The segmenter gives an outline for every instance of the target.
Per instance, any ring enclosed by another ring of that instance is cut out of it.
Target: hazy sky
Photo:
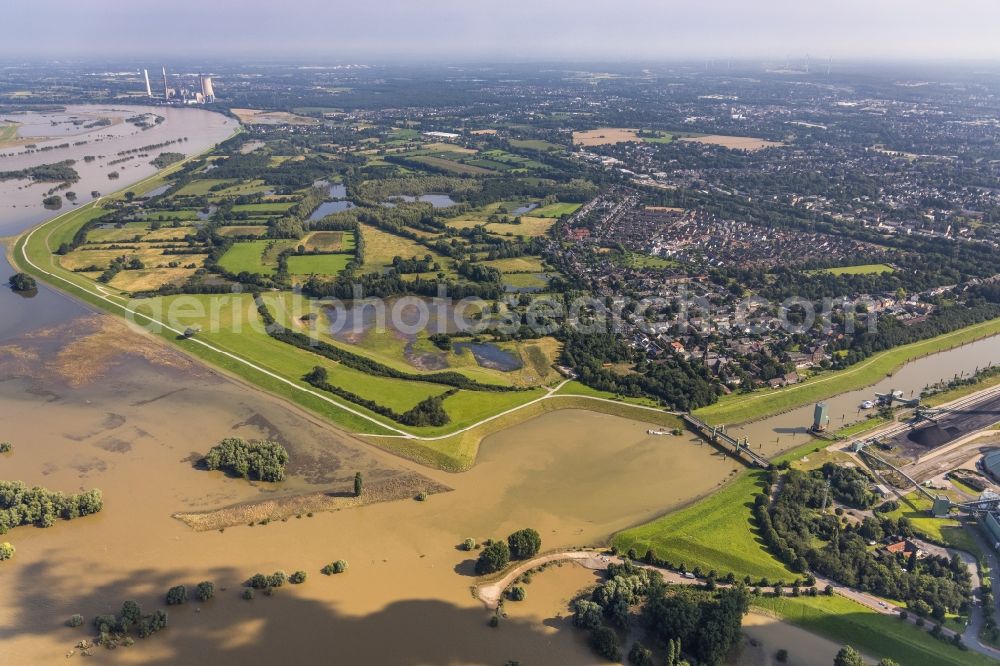
[[[82,56],[180,56],[233,55],[261,60],[277,57],[340,60],[412,58],[462,60],[497,58],[524,60],[550,58],[619,59],[729,57],[780,58],[809,54],[816,58],[1000,58],[1000,0],[353,0],[3,0],[0,56],[7,58]]]

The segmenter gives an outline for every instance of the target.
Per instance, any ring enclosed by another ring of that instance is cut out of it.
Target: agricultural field
[[[257,240],[253,241],[237,241],[230,248],[219,260],[220,266],[231,273],[238,274],[242,272],[267,274],[271,274],[277,269],[277,255],[284,249],[288,249],[294,246],[294,241],[288,240]]]
[[[546,151],[564,150],[565,146],[538,139],[512,139],[508,141],[513,148],[539,151],[548,152]]]
[[[783,143],[751,137],[744,137],[720,135],[706,135],[690,136],[681,137],[679,140],[719,146],[730,149],[737,150],[754,151],[761,150],[766,148],[783,146]]]
[[[336,276],[346,269],[348,263],[353,259],[353,255],[343,254],[312,254],[291,256],[287,258],[289,274],[295,276],[307,276],[312,274],[330,276]]]
[[[377,228],[366,225],[361,225],[361,233],[364,239],[364,269],[368,271],[391,267],[393,258],[397,256],[405,258],[422,257],[429,254],[445,269],[451,264],[447,258],[440,257],[424,246],[412,240],[388,233]]]
[[[573,143],[576,145],[581,145],[585,147],[606,145],[636,141],[641,141],[636,129],[603,127],[591,130],[581,131],[573,133]]]
[[[308,234],[302,239],[301,243],[308,251],[331,252],[352,252],[355,248],[355,237],[353,232],[347,231],[316,231]]]
[[[557,218],[574,213],[582,205],[575,203],[555,203],[531,211],[532,216],[539,217],[548,217]]]

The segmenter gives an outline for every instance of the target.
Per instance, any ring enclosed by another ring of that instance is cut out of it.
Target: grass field
[[[819,270],[814,272],[823,272],[835,275],[860,275],[869,274],[890,273],[895,272],[893,268],[886,264],[867,264],[863,265],[840,267]]]
[[[981,557],[981,551],[972,536],[968,534],[959,521],[951,518],[935,518],[930,515],[931,501],[916,491],[907,495],[900,500],[900,508],[887,515],[898,520],[901,516],[909,519],[915,532],[927,537],[933,542],[943,543],[949,546],[960,549]]]
[[[353,258],[350,254],[323,254],[321,255],[311,255],[291,256],[287,258],[289,274],[306,276],[312,274],[334,276],[342,272]]]
[[[495,268],[503,273],[526,272],[538,273],[543,272],[542,260],[538,257],[530,256],[522,256],[481,262],[485,265]]]
[[[272,203],[240,204],[234,205],[232,209],[234,213],[244,212],[254,214],[280,214],[285,212],[295,204],[295,202],[274,202]]]
[[[537,217],[552,217],[557,218],[562,216],[571,214],[580,208],[581,204],[573,203],[555,203],[531,211],[532,216]]]
[[[799,384],[776,390],[763,390],[748,394],[735,393],[722,397],[716,404],[696,410],[695,415],[711,424],[733,424],[757,419],[822,400],[838,394],[872,385],[914,359],[945,350],[980,339],[1000,334],[1000,319],[995,319],[939,336],[879,353],[845,370],[822,373]]]
[[[266,240],[258,240],[254,241],[242,241],[234,243],[219,260],[219,265],[229,272],[236,273],[244,272],[270,274],[274,272],[275,266],[265,266],[263,262],[263,255],[270,242]]]
[[[494,172],[488,169],[470,164],[465,164],[441,157],[430,155],[408,157],[413,161],[438,169],[441,169],[459,175],[488,175]]]
[[[364,239],[364,267],[366,271],[384,268],[390,266],[395,256],[410,258],[416,256],[421,258],[429,254],[439,263],[446,273],[451,261],[437,255],[426,247],[407,238],[388,233],[377,228],[367,225],[360,225],[360,230]]]
[[[561,150],[565,148],[561,145],[538,139],[509,139],[510,146],[514,148],[541,151]]]
[[[890,658],[905,666],[977,666],[996,665],[995,661],[973,652],[960,650],[931,636],[925,631],[895,617],[881,614],[846,598],[835,595],[831,597],[758,597],[752,602],[754,606],[793,624],[842,644],[849,644],[867,654],[880,658]]]
[[[626,530],[614,536],[612,543],[623,553],[634,547],[640,557],[651,547],[658,557],[671,561],[675,566],[682,563],[689,569],[699,565],[705,572],[713,568],[721,575],[731,571],[741,577],[745,575],[790,581],[797,576],[764,548],[752,522],[753,496],[766,488],[766,471],[743,471],[720,490],[690,506],[668,514],[646,524]]]
[[[531,237],[543,236],[556,221],[555,217],[537,217],[521,216],[521,224],[487,223],[485,228],[492,233],[501,235],[510,234]]]

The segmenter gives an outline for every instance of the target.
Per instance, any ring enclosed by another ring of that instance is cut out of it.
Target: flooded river
[[[992,337],[919,359],[906,365],[892,376],[884,378],[874,386],[842,394],[826,400],[829,410],[831,431],[864,419],[870,414],[860,411],[859,406],[864,400],[873,400],[876,393],[888,393],[895,389],[902,391],[904,398],[917,397],[925,386],[962,374],[966,377],[989,364],[1000,364],[1000,337]],[[808,430],[813,418],[812,404],[762,420],[727,429],[735,437],[748,437],[752,447],[769,457],[779,452],[807,442],[810,437]]]
[[[160,606],[169,586],[213,580],[218,591],[215,600],[170,609],[170,629],[129,648],[96,651],[91,663],[193,664],[248,663],[500,664],[513,659],[528,664],[598,664],[579,632],[568,631],[568,604],[578,591],[596,582],[595,574],[574,564],[550,568],[529,584],[527,601],[508,605],[509,616],[495,629],[486,625],[491,614],[471,595],[473,556],[457,547],[468,536],[480,541],[529,526],[540,531],[545,549],[601,544],[613,533],[709,494],[738,470],[735,463],[689,437],[648,436],[646,423],[578,410],[554,411],[488,437],[474,469],[459,475],[428,470],[390,455],[281,401],[236,382],[43,287],[30,299],[0,288],[0,439],[14,442],[14,454],[0,456],[0,477],[71,493],[96,487],[105,493],[102,513],[47,528],[20,527],[3,536],[18,548],[15,558],[0,565],[0,641],[5,665],[61,662],[90,631],[63,626],[67,617],[117,611],[123,599],[136,598],[148,611]],[[195,532],[171,515],[308,492],[347,493],[358,470],[369,484],[417,473],[452,489],[421,501],[407,499],[220,531]],[[271,488],[195,468],[194,462],[218,440],[233,435],[277,439],[290,450],[289,480]],[[925,385],[1000,359],[996,338],[916,361],[876,388],[918,391]],[[830,643],[752,615],[747,632],[768,650],[787,648],[795,663],[810,665],[829,658]],[[769,454],[805,441],[811,407],[745,426],[741,431]],[[240,584],[253,573],[305,569],[308,581],[247,602],[239,597]],[[857,404],[874,392],[868,389],[830,400],[833,427],[856,418]],[[0,225],[13,234],[42,214],[18,208],[0,211]],[[319,568],[337,558],[349,561],[348,572],[326,578]]]
[[[158,170],[149,162],[161,152],[177,152],[189,155],[199,153],[228,138],[239,125],[229,117],[202,109],[121,105],[69,105],[62,111],[6,113],[2,117],[19,123],[20,144],[0,146],[0,171],[17,171],[30,167],[72,160],[81,180],[58,192],[64,199],[60,213],[74,206],[64,198],[66,190],[76,192],[76,206],[91,201],[91,192],[110,193],[154,174]],[[44,208],[42,201],[47,191],[59,183],[0,180],[0,237],[17,233],[52,216],[54,212]],[[137,116],[160,117],[162,121],[144,130],[126,120]],[[168,144],[139,154],[126,152],[158,144]],[[110,121],[109,125],[87,127],[100,120]],[[118,180],[108,179],[108,172],[119,173]]]

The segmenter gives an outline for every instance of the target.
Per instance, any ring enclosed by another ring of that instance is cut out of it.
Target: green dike
[[[913,360],[978,340],[1000,334],[1000,319],[994,319],[945,334],[878,353],[845,370],[822,373],[799,384],[776,390],[763,390],[748,394],[735,393],[722,397],[717,403],[694,411],[695,416],[713,425],[740,423],[759,419],[796,408],[846,392],[871,386]]]
[[[689,570],[698,565],[704,572],[713,569],[721,575],[732,572],[739,577],[748,575],[754,578],[766,577],[772,580],[784,579],[787,583],[798,576],[765,549],[753,523],[752,510],[754,496],[766,490],[768,472],[747,470],[740,473],[722,488],[711,495],[689,506],[667,514],[650,522],[621,532],[613,537],[612,543],[621,553],[633,548],[641,558],[649,548],[659,557],[677,566],[683,563]]]
[[[752,514],[754,496],[766,490],[768,472],[760,470],[744,470],[713,494],[686,507],[657,518],[650,522],[622,531],[613,537],[612,543],[622,553],[634,548],[641,558],[651,547],[658,557],[678,565],[682,563],[690,569],[699,565],[704,571],[714,569],[721,575],[732,572],[738,576],[767,577],[773,580],[783,579],[787,582],[798,576],[766,549],[757,533]],[[779,455],[773,462],[793,461],[815,451],[822,443],[811,441]]]
[[[752,604],[766,613],[842,644],[848,644],[870,655],[880,658],[890,658],[906,666],[978,666],[995,665],[997,662],[975,652],[964,651],[930,636],[928,632],[894,616],[884,615],[841,596],[835,595],[831,597],[757,597]]]
[[[611,400],[625,404],[637,405],[662,409],[653,399],[638,397],[621,396],[595,389],[576,380],[572,380],[564,384],[557,392],[557,394],[566,396],[575,395],[601,398],[607,400]]]

